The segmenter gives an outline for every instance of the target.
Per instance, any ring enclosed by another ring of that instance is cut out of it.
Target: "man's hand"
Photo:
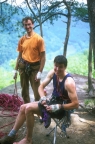
[[[41,75],[42,73],[40,71],[38,72],[36,77],[38,78],[36,79],[41,79]]]
[[[43,74],[39,71],[36,76],[35,79],[36,82],[40,80],[41,78],[41,74]]]
[[[51,106],[45,105],[43,106],[45,106],[47,111],[52,112],[54,112],[60,109],[61,108],[59,104],[54,104],[56,105],[49,105]]]
[[[44,105],[42,106],[46,105],[46,101],[44,99],[41,103],[41,105]]]

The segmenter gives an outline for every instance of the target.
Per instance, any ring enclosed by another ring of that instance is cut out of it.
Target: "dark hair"
[[[34,23],[34,22],[32,18],[28,16],[22,19],[22,25],[25,20],[27,22],[29,19],[32,23],[33,25]]]
[[[59,55],[54,58],[54,63],[63,64],[64,64],[65,67],[67,67],[67,61],[66,57],[62,55]]]

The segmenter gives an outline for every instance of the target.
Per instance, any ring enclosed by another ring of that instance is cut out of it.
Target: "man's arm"
[[[45,52],[46,51],[40,53],[40,67],[35,79],[37,81],[41,79],[41,75],[44,67],[46,58],[45,57]]]
[[[39,71],[42,72],[44,67],[46,58],[45,55],[45,51],[43,52],[41,52],[40,57],[41,57],[40,60],[41,58],[40,63],[40,67]]]
[[[69,79],[68,77],[66,81],[65,82],[65,89],[67,90],[69,97],[71,101],[71,103],[65,104],[62,105],[62,108],[68,110],[78,108],[79,104],[77,95],[75,83],[73,79],[69,77]]]
[[[15,70],[18,70],[18,64],[19,60],[22,56],[22,52],[19,52],[16,63]]]
[[[15,68],[14,73],[14,74],[13,78],[16,79],[17,78],[17,74],[18,66],[19,62],[18,64],[20,58],[22,57],[22,52],[19,52],[17,59]]]
[[[51,70],[47,75],[46,77],[40,85],[38,89],[38,90],[40,97],[43,97],[44,95],[44,88],[49,84],[52,79],[54,72],[54,70]]]

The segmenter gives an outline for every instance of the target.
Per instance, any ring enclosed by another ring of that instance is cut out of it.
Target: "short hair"
[[[34,22],[32,18],[28,16],[22,19],[22,25],[25,20],[27,22],[29,19],[32,23],[33,25],[34,23]]]
[[[67,61],[66,57],[62,55],[59,55],[54,58],[54,63],[63,64],[64,64],[65,67],[67,67]]]

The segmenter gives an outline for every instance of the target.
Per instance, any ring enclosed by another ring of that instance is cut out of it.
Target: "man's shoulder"
[[[39,34],[35,32],[34,37],[38,38],[39,39],[43,39],[43,37]]]
[[[24,34],[19,40],[19,42],[23,43],[26,38]]]
[[[70,85],[75,85],[75,82],[73,78],[71,77],[67,77],[66,82],[65,80],[65,85],[72,86]]]
[[[48,72],[48,76],[53,77],[54,73],[54,70],[53,69]]]
[[[26,37],[24,34],[20,39],[20,40],[24,40]]]

